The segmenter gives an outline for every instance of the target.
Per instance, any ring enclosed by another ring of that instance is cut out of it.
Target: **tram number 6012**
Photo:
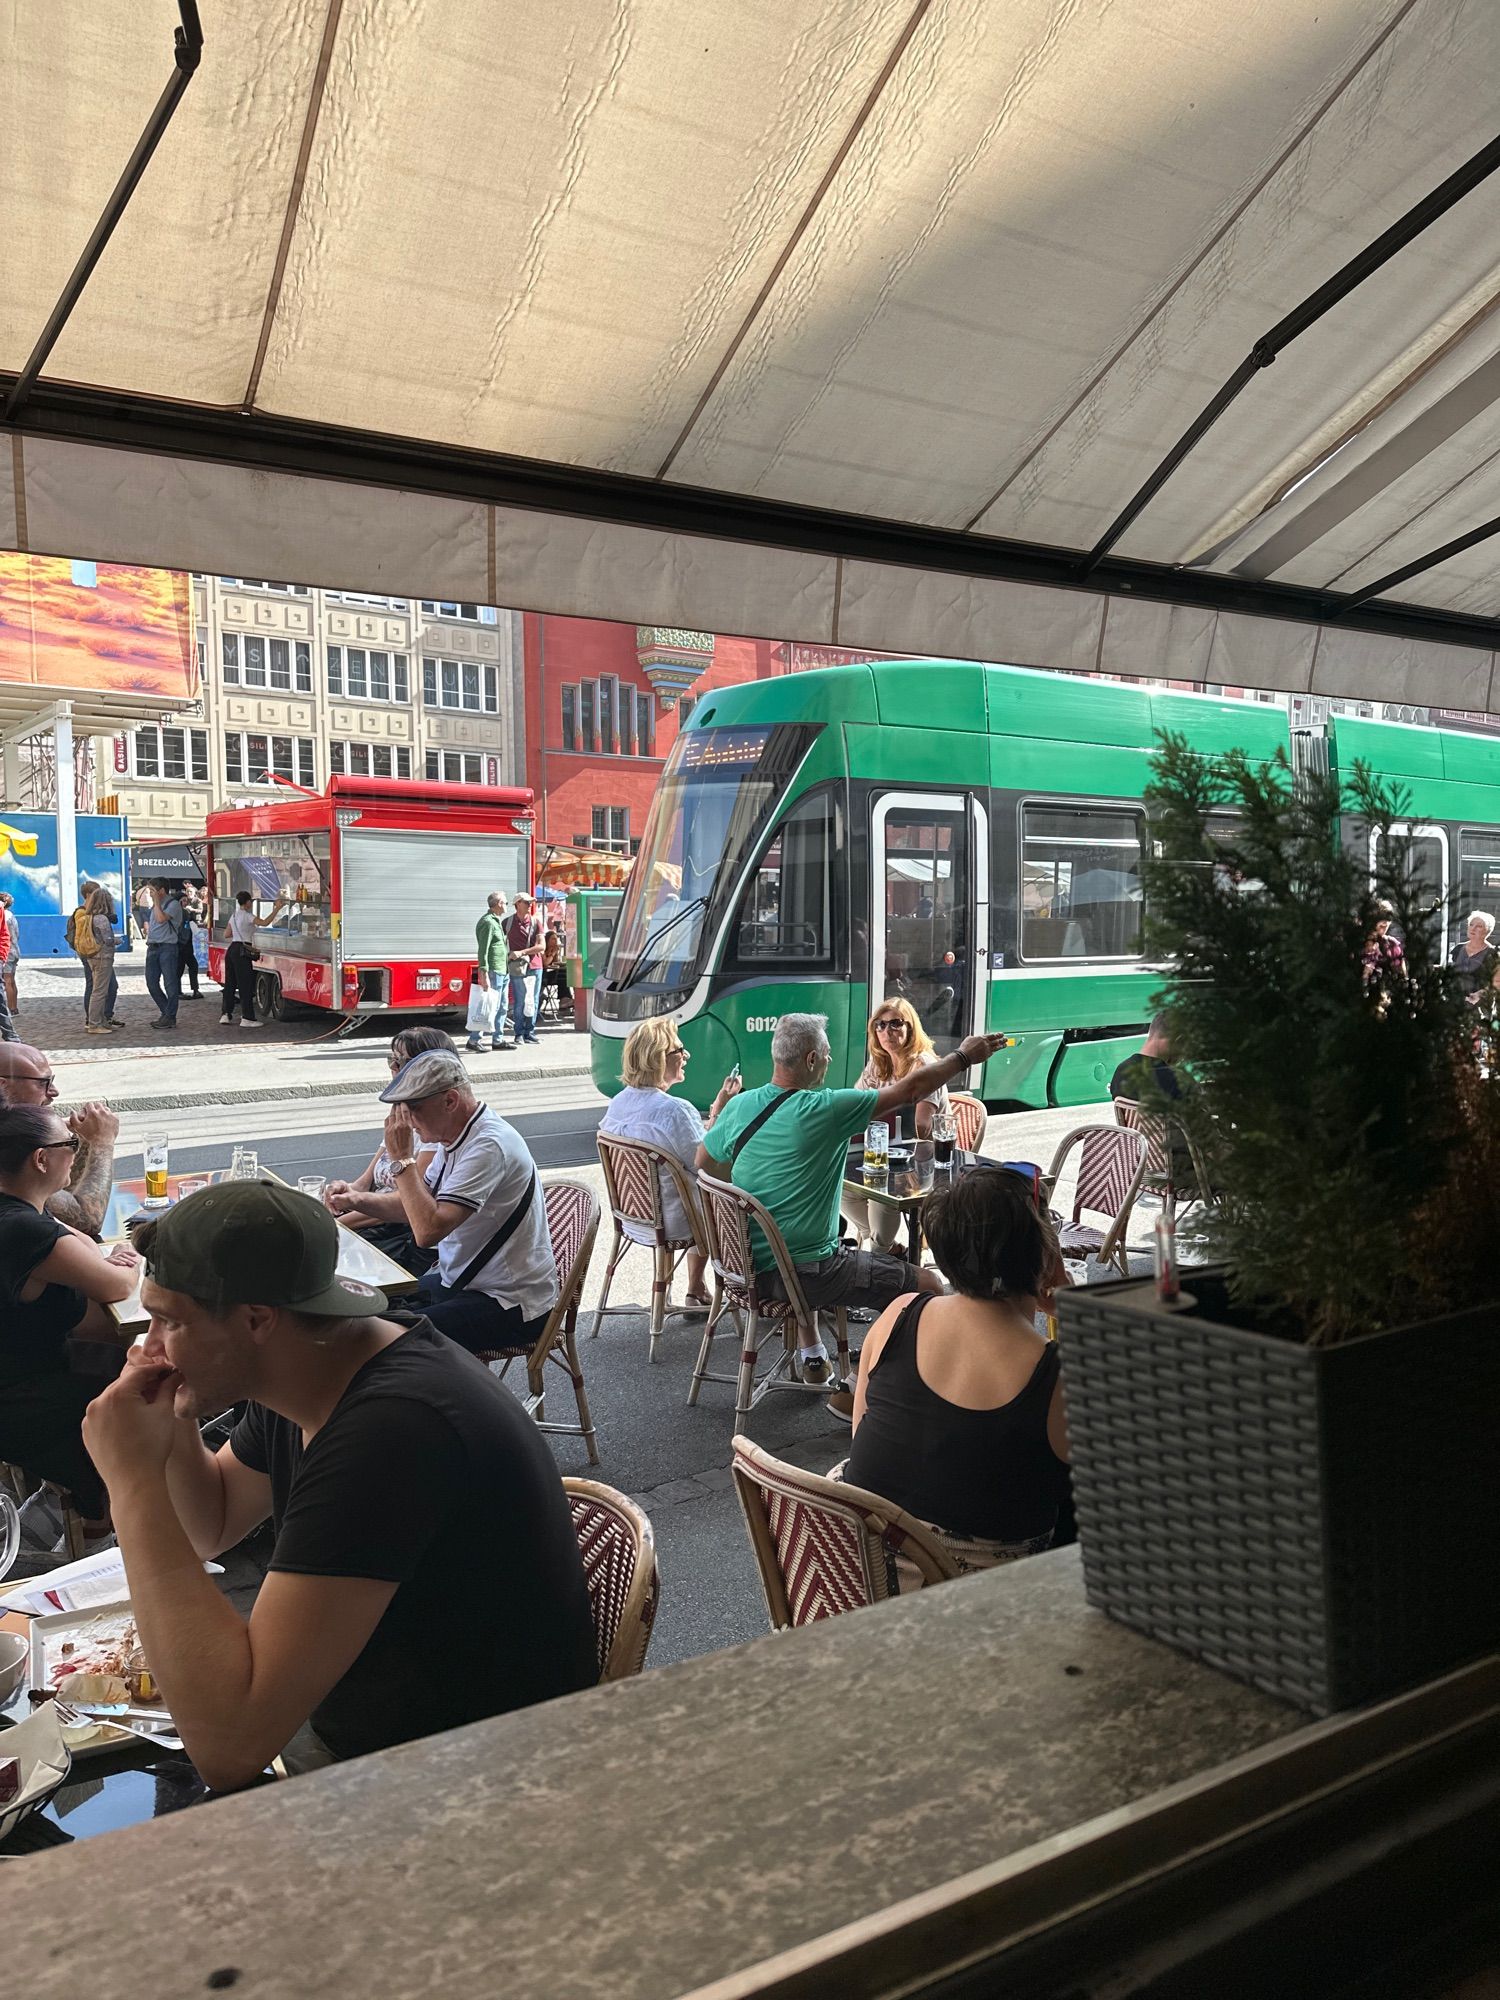
[[[746,1031],[750,1033],[773,1033],[779,1021],[780,1016],[752,1016],[746,1018]]]

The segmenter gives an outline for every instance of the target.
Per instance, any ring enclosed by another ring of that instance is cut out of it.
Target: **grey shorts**
[[[919,1274],[915,1266],[885,1252],[841,1249],[815,1265],[796,1267],[808,1304],[815,1310],[853,1307],[880,1310],[901,1294],[919,1289]],[[765,1275],[765,1291],[774,1298],[785,1295],[778,1276],[774,1271]]]

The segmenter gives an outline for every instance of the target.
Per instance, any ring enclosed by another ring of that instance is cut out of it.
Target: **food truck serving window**
[[[490,891],[503,891],[509,899],[533,886],[527,876],[529,842],[521,836],[348,829],[342,838],[342,948],[345,958],[376,958],[389,961],[472,958],[475,950],[475,930]]]
[[[265,942],[278,950],[298,952],[311,957],[328,955],[331,928],[328,886],[330,839],[325,831],[300,835],[271,835],[213,841],[213,924],[221,938],[242,890],[251,893],[253,915],[267,927]]]

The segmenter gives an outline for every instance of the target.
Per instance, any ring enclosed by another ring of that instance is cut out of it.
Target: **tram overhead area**
[[[8,268],[0,306],[0,546],[502,602],[904,651],[1490,708],[1500,604],[1493,553],[1500,498],[1496,12],[1482,0],[1271,0],[1229,11],[1203,0],[1080,8],[975,0],[785,0],[769,13],[713,0],[682,10],[517,0],[499,37],[488,6],[272,0],[254,10],[205,5],[200,45],[192,0],[103,0],[83,11],[18,0],[1,22]]]

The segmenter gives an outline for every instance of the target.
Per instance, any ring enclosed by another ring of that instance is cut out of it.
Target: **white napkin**
[[[32,1805],[43,1802],[67,1775],[72,1757],[63,1737],[61,1725],[51,1703],[40,1707],[28,1719],[9,1729],[0,1730],[0,1759],[15,1758],[20,1764],[21,1788],[15,1799],[0,1805],[0,1826],[9,1831]]]

